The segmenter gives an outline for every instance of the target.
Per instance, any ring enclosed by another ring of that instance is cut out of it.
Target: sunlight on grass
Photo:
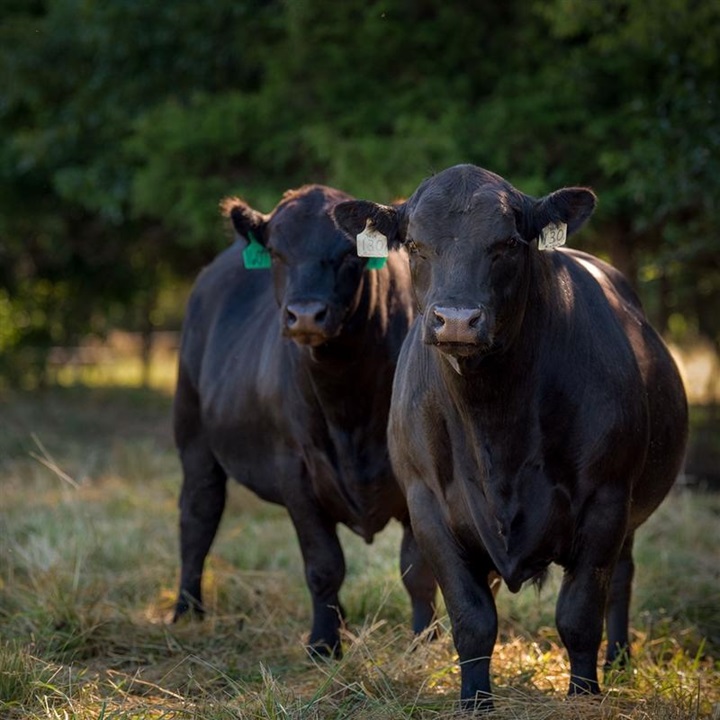
[[[80,367],[66,366],[57,369],[54,374],[54,381],[61,386],[68,387],[79,384],[89,387],[104,387],[109,386],[138,388],[143,386],[143,380],[144,370],[140,357],[119,357],[111,362],[100,364]],[[149,372],[148,387],[169,392],[174,391],[177,375],[177,358],[169,354],[153,358]]]
[[[80,384],[89,387],[106,387],[110,386],[139,388],[143,386],[144,369],[138,348],[139,339],[131,333],[114,332],[104,346],[90,345],[91,349],[100,351],[98,361],[77,362],[71,359],[66,362],[48,365],[51,380],[60,386],[69,387]],[[681,372],[690,404],[705,404],[713,401],[720,402],[720,361],[710,344],[698,341],[686,347],[670,344],[670,350]],[[173,392],[177,377],[177,347],[179,335],[171,333],[160,334],[151,355],[147,387],[165,392]]]
[[[720,402],[720,359],[715,353],[710,343],[699,341],[690,346],[682,347],[670,343],[669,348],[680,370],[690,404],[705,404],[713,402]]]
[[[140,338],[135,333],[112,332],[103,346],[93,342],[63,353],[62,361],[52,362],[52,354],[48,369],[51,381],[62,387],[81,385],[89,387],[126,387],[141,388],[144,382],[144,368],[139,348]],[[174,390],[177,377],[177,346],[179,339],[178,333],[158,333],[155,337],[149,363],[147,382],[147,388],[169,392]]]

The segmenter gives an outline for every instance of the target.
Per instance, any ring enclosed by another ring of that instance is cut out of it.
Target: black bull
[[[368,224],[388,237],[390,247],[405,246],[409,251],[413,286],[420,312],[403,346],[394,383],[389,426],[389,443],[393,467],[405,491],[415,535],[441,586],[461,664],[461,697],[466,707],[491,707],[489,664],[497,633],[497,613],[488,578],[498,572],[512,592],[556,562],[565,569],[556,612],[556,624],[571,661],[570,692],[598,692],[597,659],[605,617],[607,625],[607,663],[628,655],[628,613],[633,573],[633,534],[663,500],[681,467],[687,435],[687,405],[677,368],[661,340],[647,322],[637,296],[618,270],[589,255],[574,251],[538,249],[538,236],[565,223],[569,234],[578,229],[594,210],[596,196],[586,188],[565,188],[539,200],[527,196],[493,173],[469,165],[453,167],[423,182],[407,202],[394,208],[354,200],[335,207],[335,220],[352,238]]]
[[[174,431],[183,469],[180,533],[182,569],[175,619],[189,610],[202,613],[201,575],[224,508],[227,476],[233,477],[263,499],[286,506],[297,533],[314,610],[309,645],[319,653],[340,654],[339,626],[342,614],[338,593],[345,574],[344,556],[335,529],[341,521],[369,542],[394,517],[404,524],[400,569],[412,602],[414,630],[421,631],[431,622],[436,584],[417,550],[402,494],[391,471],[386,440],[391,384],[399,351],[413,315],[406,254],[392,252],[385,268],[370,270],[329,216],[332,206],[350,196],[322,186],[308,186],[286,194],[270,215],[262,215],[239,200],[226,200],[225,208],[240,238],[202,272],[191,294],[184,323],[174,410]],[[249,237],[272,257],[272,270],[244,268],[242,257]]]

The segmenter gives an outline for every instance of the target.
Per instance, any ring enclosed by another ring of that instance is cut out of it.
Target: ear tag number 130
[[[368,217],[364,230],[356,236],[357,253],[359,257],[365,257],[369,258],[365,268],[369,269],[380,269],[386,264],[388,253],[387,237],[377,229],[373,227],[370,219]]]
[[[538,239],[538,250],[550,250],[564,245],[567,238],[567,223],[560,222],[559,224],[551,223],[543,228]]]

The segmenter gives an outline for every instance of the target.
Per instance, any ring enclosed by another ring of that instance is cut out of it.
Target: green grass
[[[205,587],[211,611],[205,623],[168,625],[178,576],[177,541],[179,467],[170,438],[170,396],[126,389],[57,388],[40,394],[4,394],[0,403],[0,718],[79,718],[191,718],[195,720],[295,718],[451,718],[459,690],[459,674],[445,614],[439,618],[440,638],[434,642],[417,642],[408,629],[409,606],[397,572],[400,526],[391,524],[370,547],[346,530],[341,531],[349,567],[342,597],[349,616],[343,661],[315,664],[306,657],[302,644],[310,625],[310,607],[296,540],[284,510],[261,502],[235,485],[209,563]],[[631,673],[605,682],[599,699],[565,700],[569,664],[554,627],[554,604],[559,575],[554,572],[540,596],[531,587],[514,596],[502,589],[498,597],[501,635],[492,661],[498,720],[528,718],[658,720],[720,717],[720,496],[674,493],[639,533],[632,624],[634,660]]]

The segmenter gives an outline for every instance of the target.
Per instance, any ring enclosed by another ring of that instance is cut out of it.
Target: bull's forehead
[[[504,187],[495,185],[484,185],[461,193],[443,187],[421,194],[411,212],[408,223],[408,234],[419,242],[434,244],[450,240],[470,241],[474,244],[489,244],[508,237],[516,231],[515,213],[513,209],[511,191]]]
[[[268,242],[271,247],[288,255],[306,259],[321,259],[332,258],[339,254],[343,254],[353,248],[351,241],[336,227],[329,213],[333,203],[323,202],[308,202],[306,198],[300,198],[285,203],[277,209],[270,221]]]

